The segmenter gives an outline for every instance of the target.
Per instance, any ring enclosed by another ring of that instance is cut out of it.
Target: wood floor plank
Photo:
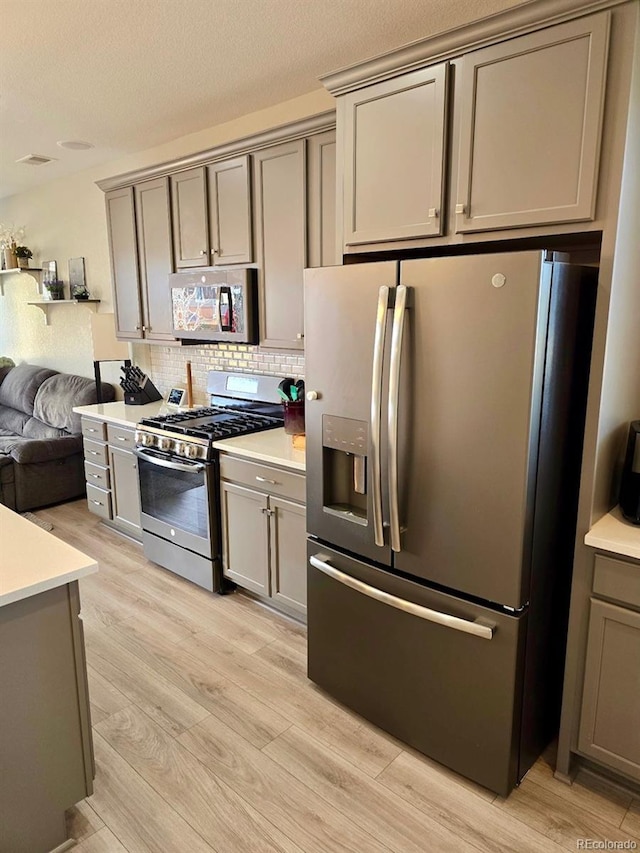
[[[290,720],[220,674],[213,668],[215,653],[210,650],[208,661],[189,653],[183,646],[170,643],[161,635],[140,624],[136,619],[119,624],[106,632],[116,642],[176,686],[191,698],[258,748],[263,747],[292,724]]]
[[[443,824],[372,779],[300,729],[293,727],[269,744],[263,751],[299,780],[315,791],[324,799],[342,811],[345,816],[372,834],[391,850],[401,853],[424,853],[425,849],[436,850],[440,853],[460,853],[460,838]]]
[[[173,737],[210,715],[207,710],[154,670],[140,661],[136,656],[124,650],[103,631],[88,629],[85,633],[88,660],[93,668],[130,700],[145,711]]]
[[[233,731],[215,721],[206,720],[178,737],[178,742],[184,745],[218,777],[224,781],[266,818],[276,825],[306,853],[388,853],[388,849],[371,835],[362,830],[331,805],[319,799],[315,792],[297,780],[261,751],[238,738]]]
[[[66,811],[65,818],[67,836],[74,839],[79,842],[89,837],[104,827],[104,823],[85,799],[71,808]]]
[[[495,806],[545,835],[571,851],[576,849],[576,839],[588,838],[598,842],[607,841],[623,841],[628,839],[628,835],[593,812],[583,808],[525,777],[522,783],[506,799],[498,798],[495,802]]]
[[[94,724],[130,704],[131,700],[120,691],[89,664],[87,664],[87,674],[92,713],[92,720]]]
[[[640,799],[634,799],[630,805],[621,825],[621,830],[630,834],[634,839],[638,839],[638,849],[640,849]]]
[[[270,636],[272,640],[280,639],[286,642],[293,648],[297,648],[306,654],[307,632],[306,626],[293,619],[275,612],[246,594],[239,590],[235,593],[227,597],[228,601],[227,607],[228,611],[244,622],[247,622],[258,627]]]
[[[539,853],[560,853],[561,847],[542,833],[523,824],[519,820],[503,813],[493,805],[493,798],[488,799],[476,785],[477,791],[466,785],[460,784],[457,776],[450,771],[446,771],[434,762],[417,755],[404,752],[378,776],[378,782],[439,822],[444,823],[458,838],[460,844],[472,846],[488,853]],[[517,838],[517,847],[513,846]]]
[[[554,778],[555,756],[551,761],[547,756],[542,756],[529,771],[526,778],[549,791],[555,796],[563,798],[569,802],[598,816],[615,828],[619,827],[631,803],[632,797],[629,793],[599,777],[579,770],[572,784],[568,785]]]
[[[212,853],[215,849],[210,845],[128,764],[106,741],[98,732],[94,732],[94,742],[97,770],[93,795],[88,799],[91,806],[129,853],[205,853]],[[228,853],[218,849],[215,853]]]
[[[320,740],[329,744],[333,749],[372,776],[377,775],[401,750],[397,742],[356,715],[332,702],[307,682],[303,685],[284,675],[276,668],[252,655],[247,655],[218,637],[202,632],[181,644],[196,656],[211,663],[219,673],[248,691]],[[216,653],[211,659],[211,651]]]
[[[73,848],[74,853],[129,853],[126,849],[107,827],[104,828],[80,843]]]
[[[245,853],[278,853],[299,850],[273,826],[256,817],[254,810],[238,794],[206,768],[189,750],[167,734],[139,709],[131,707],[111,716],[96,729],[153,789],[161,796],[213,847],[222,853],[241,851]]]

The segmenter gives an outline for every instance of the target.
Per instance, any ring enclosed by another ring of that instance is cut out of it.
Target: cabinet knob
[[[440,214],[439,210],[436,208],[430,208],[428,212],[429,219],[430,218],[438,218]]]
[[[207,252],[206,250],[202,250],[200,254],[203,256],[204,256],[208,253]]]
[[[458,214],[465,214],[467,213],[467,209],[465,204],[460,203],[455,205],[455,213]]]
[[[306,394],[306,399],[311,402],[319,399],[320,395],[319,392],[312,390],[313,391],[308,391]]]
[[[296,339],[299,340],[303,340],[304,338],[304,333],[297,333],[296,335]]]
[[[211,249],[211,255],[216,255],[218,253],[218,249],[216,248]]]

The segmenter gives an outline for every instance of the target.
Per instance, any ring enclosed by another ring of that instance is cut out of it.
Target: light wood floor
[[[70,835],[78,840],[77,853],[248,853],[278,851],[325,853],[415,853],[459,851],[497,851],[501,853],[576,850],[578,839],[640,842],[640,800],[583,772],[571,788],[553,779],[552,752],[539,760],[519,787],[505,801],[410,750],[330,699],[306,679],[306,638],[304,628],[265,609],[241,594],[213,596],[146,561],[140,547],[103,527],[80,501],[35,513],[54,524],[54,534],[99,560],[100,573],[80,581],[97,767],[94,794],[68,813]]]

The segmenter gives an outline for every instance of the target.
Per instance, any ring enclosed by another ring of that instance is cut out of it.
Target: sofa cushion
[[[26,438],[37,439],[52,439],[70,434],[63,429],[58,428],[45,423],[35,417],[31,417],[24,426],[22,432],[22,436]]]
[[[53,370],[24,363],[10,369],[0,387],[0,404],[26,413],[30,415],[34,414],[34,402],[38,391],[43,382],[57,373]]]
[[[29,415],[25,413],[4,405],[0,405],[0,435],[21,435],[24,427],[29,419]]]
[[[21,436],[13,435],[11,436],[0,436],[0,455],[5,456],[11,456],[12,452],[21,444],[29,440],[24,438]]]
[[[7,365],[0,366],[0,383],[1,385],[4,379],[11,369],[12,369],[13,365]]]
[[[66,431],[73,434],[81,432],[81,422],[80,415],[73,413],[72,408],[76,406],[90,405],[96,403],[96,388],[94,380],[84,377],[66,374],[57,374],[44,380],[36,395],[33,412],[35,417],[46,424]],[[115,394],[113,386],[102,383],[103,401],[108,402],[114,400]]]
[[[9,455],[17,464],[29,464],[45,462],[62,459],[75,454],[81,455],[83,447],[81,435],[66,435],[60,438],[50,439],[26,439],[19,437],[13,439],[0,437],[0,454]]]

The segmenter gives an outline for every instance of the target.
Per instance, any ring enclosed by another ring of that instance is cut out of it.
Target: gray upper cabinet
[[[215,265],[245,264],[253,261],[252,243],[250,165],[249,155],[218,162],[208,166],[208,181],[210,244],[210,264]]]
[[[135,197],[139,266],[144,314],[142,326],[145,338],[151,340],[173,340],[168,275],[173,272],[169,194],[169,178],[163,177],[153,180],[144,182],[135,186]]]
[[[205,167],[199,167],[171,175],[171,187],[173,222],[173,237],[175,265],[177,269],[209,266],[209,256]]]
[[[609,30],[609,12],[555,26],[464,55],[454,108],[460,111],[460,151],[455,209],[457,233],[594,219]]]
[[[134,204],[134,192],[131,186],[105,193],[107,225],[114,296],[117,336],[124,339],[139,339],[143,337],[141,311]]]
[[[259,268],[260,313],[260,342],[262,346],[284,349],[303,349],[303,273],[306,263],[306,167],[305,140],[298,140],[262,150],[253,155],[253,179],[255,210],[255,229],[257,260]]]
[[[445,142],[447,63],[417,71],[347,94],[344,99],[344,243],[348,245],[434,236],[442,233],[442,215]]]
[[[308,171],[308,267],[317,267],[335,265],[341,263],[338,247],[336,225],[336,131],[332,130],[310,137],[307,141]]]

